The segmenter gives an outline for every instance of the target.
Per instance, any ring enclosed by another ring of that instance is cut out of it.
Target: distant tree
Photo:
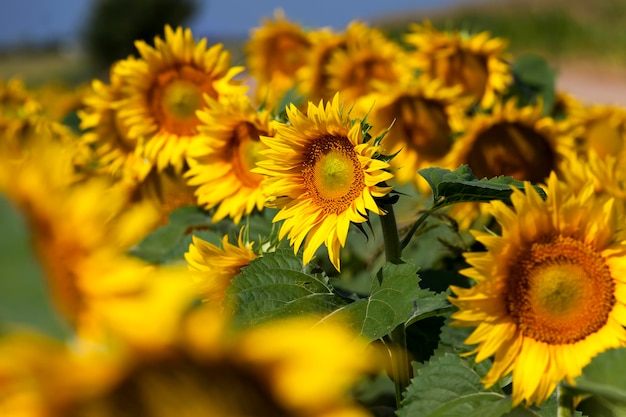
[[[93,0],[93,6],[84,26],[84,36],[85,46],[93,65],[100,70],[108,68],[114,61],[125,58],[131,54],[136,55],[134,40],[144,40],[152,45],[154,36],[163,34],[164,25],[169,24],[173,27],[184,24],[196,11],[198,5],[197,0]]]

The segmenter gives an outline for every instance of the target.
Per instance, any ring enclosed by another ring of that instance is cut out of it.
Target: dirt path
[[[626,107],[626,68],[599,66],[593,63],[583,62],[561,63],[553,66],[557,71],[557,90],[560,91],[568,92],[587,104],[612,104]]]

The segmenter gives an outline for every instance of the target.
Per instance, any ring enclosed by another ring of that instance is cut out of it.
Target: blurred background
[[[151,43],[155,34],[162,34],[164,23],[189,26],[196,37],[207,37],[210,43],[222,42],[233,54],[234,64],[245,65],[242,47],[254,27],[259,26],[265,17],[272,17],[276,8],[282,8],[289,19],[306,27],[328,26],[341,31],[352,19],[359,19],[381,28],[389,35],[398,39],[410,23],[430,19],[438,27],[448,29],[486,30],[510,40],[510,51],[514,54],[531,52],[543,55],[558,72],[558,86],[590,100],[626,104],[626,53],[626,32],[622,29],[626,24],[626,0],[602,0],[591,3],[585,0],[390,0],[383,2],[366,2],[354,0],[317,0],[313,2],[269,0],[206,0],[55,0],[9,0],[2,3],[0,17],[0,78],[20,77],[31,88],[53,80],[74,85],[102,75],[113,60],[123,58],[134,53],[133,39],[144,39]]]

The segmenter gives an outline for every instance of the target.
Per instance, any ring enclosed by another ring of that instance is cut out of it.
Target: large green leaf
[[[435,203],[442,207],[450,204],[464,202],[488,202],[492,200],[500,200],[508,204],[511,204],[510,197],[512,190],[511,186],[524,190],[524,183],[507,176],[501,176],[488,179],[478,179],[472,172],[469,166],[462,165],[454,171],[441,168],[433,167],[420,170],[418,173],[427,180],[433,191],[433,196]],[[534,186],[535,191],[543,198],[546,199],[546,194],[541,188]]]
[[[423,292],[418,285],[419,279],[417,272],[417,267],[411,264],[394,264],[388,263],[383,266],[373,284],[371,293],[369,297],[358,300],[339,309],[323,319],[322,321],[337,321],[350,328],[357,333],[371,340],[376,340],[388,334],[397,326],[404,323],[410,318],[419,302],[418,298]]]
[[[236,316],[243,325],[251,325],[271,319],[304,314],[311,314],[324,315],[346,305],[348,301],[334,293],[332,288],[328,282],[328,278],[322,274],[312,273],[311,267],[302,265],[302,260],[288,250],[280,250],[273,253],[267,253],[251,262],[249,266],[243,268],[242,273],[233,279],[229,288],[226,292],[227,296],[226,303],[234,309]]]
[[[577,378],[574,386],[566,386],[573,394],[586,395],[592,396],[582,403],[583,410],[590,415],[601,417],[621,417],[626,416],[626,378],[624,378],[623,371],[626,367],[626,348],[619,348],[606,351],[598,355],[583,370],[582,375]]]
[[[446,354],[431,360],[418,369],[417,374],[412,380],[406,392],[400,408],[396,414],[400,417],[422,416],[426,417],[479,416],[499,416],[511,410],[511,401],[505,395],[494,390],[484,390],[480,375],[468,365],[468,361],[454,354]]]

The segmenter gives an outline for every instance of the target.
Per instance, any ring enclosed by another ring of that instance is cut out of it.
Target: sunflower
[[[0,164],[0,192],[4,192],[23,214],[30,228],[34,250],[41,263],[53,301],[59,310],[74,325],[82,319],[86,304],[86,296],[81,283],[89,279],[107,264],[123,263],[126,251],[143,237],[154,224],[156,214],[145,204],[129,205],[130,197],[126,189],[115,187],[105,178],[86,178],[76,172],[72,163],[73,149],[61,143],[42,136],[25,151],[20,159],[2,160]]]
[[[208,108],[197,114],[202,123],[198,128],[202,136],[190,146],[188,153],[190,170],[185,174],[189,185],[198,187],[196,192],[198,204],[208,209],[219,206],[213,217],[214,223],[228,216],[238,224],[243,215],[249,215],[254,209],[261,210],[265,202],[265,196],[261,187],[262,175],[251,172],[260,156],[260,151],[267,148],[260,140],[260,135],[273,136],[273,131],[270,122],[271,116],[269,111],[254,109],[249,98],[245,96],[231,96],[222,103],[209,99]]]
[[[106,84],[99,80],[93,80],[89,90],[83,98],[84,106],[78,113],[80,120],[80,127],[84,132],[81,138],[82,143],[94,148],[95,163],[98,169],[109,175],[134,183],[143,181],[154,165],[137,153],[137,139],[130,138],[128,134],[129,129],[122,121],[116,108],[116,104],[122,97],[122,80],[116,74],[114,63],[110,77],[111,81],[110,85]]]
[[[205,300],[216,305],[220,304],[224,300],[226,290],[230,285],[231,280],[240,273],[242,269],[259,256],[252,249],[254,242],[244,243],[242,236],[243,228],[240,232],[237,245],[230,244],[227,235],[223,237],[221,249],[214,245],[194,235],[193,240],[185,256],[199,292]]]
[[[595,152],[600,158],[604,158],[608,156],[616,157],[621,163],[626,157],[626,115],[626,109],[620,107],[608,105],[595,105],[593,106],[585,107],[581,115],[579,112],[578,121],[581,126],[576,139],[579,156],[583,157],[591,151]]]
[[[328,88],[334,92],[340,92],[345,101],[351,103],[359,97],[378,89],[382,89],[397,82],[413,76],[413,70],[408,66],[406,53],[398,44],[386,38],[382,32],[377,29],[371,28],[360,22],[353,22],[346,30],[345,36],[346,40],[345,47],[336,49],[329,59],[326,69],[328,77]]]
[[[368,348],[367,342],[342,327],[334,325],[317,325],[315,320],[307,317],[276,321],[235,333],[223,315],[217,314],[205,306],[177,319],[177,332],[169,333],[169,342],[150,352],[135,349],[113,334],[106,344],[86,345],[79,353],[56,341],[51,341],[41,336],[19,335],[4,338],[0,344],[0,411],[12,411],[2,414],[27,416],[111,416],[130,415],[153,416],[233,416],[364,417],[370,415],[350,397],[349,389],[364,376],[381,370],[378,352]],[[155,317],[144,314],[140,308],[134,315],[151,327]]]
[[[306,33],[301,26],[286,19],[284,12],[280,9],[275,11],[273,20],[265,19],[262,26],[254,29],[245,47],[249,72],[258,84],[255,94],[257,101],[263,103],[273,103],[278,99],[289,89],[295,85],[295,73],[305,64],[311,43]]]
[[[465,93],[471,96],[484,108],[489,108],[493,105],[497,97],[503,93],[513,81],[512,72],[507,61],[509,58],[506,52],[507,42],[503,39],[492,37],[487,31],[474,35],[456,31],[450,32],[440,31],[433,27],[431,23],[427,21],[422,25],[412,24],[408,33],[404,39],[407,44],[416,48],[411,53],[413,66],[434,78],[439,78],[448,86],[461,85]]]
[[[554,172],[547,181],[547,200],[542,200],[538,193],[526,182],[524,192],[514,189],[511,208],[500,202],[490,202],[490,210],[502,228],[502,236],[474,231],[475,238],[485,245],[487,251],[465,254],[470,267],[462,272],[477,283],[469,289],[451,287],[455,296],[449,300],[460,309],[452,315],[457,326],[477,327],[464,343],[476,344],[477,362],[493,356],[493,365],[482,381],[489,387],[512,371],[513,403],[539,404],[547,399],[561,380],[566,379],[570,384],[596,354],[613,347],[624,346],[626,342],[626,305],[624,275],[626,271],[626,245],[622,236],[618,235],[618,225],[613,200],[596,199],[591,182],[577,194],[566,184],[558,181]]]
[[[165,40],[156,36],[154,48],[141,41],[135,43],[141,57],[122,61],[114,67],[115,75],[119,77],[124,86],[122,90],[123,98],[116,103],[119,116],[128,129],[128,137],[133,140],[140,140],[141,154],[156,164],[160,171],[171,165],[178,171],[182,170],[188,144],[198,136],[197,126],[200,122],[195,113],[204,106],[204,94],[217,100],[228,94],[244,94],[246,88],[233,79],[243,68],[230,66],[230,53],[223,50],[222,45],[217,44],[207,49],[207,39],[195,41],[190,30],[178,27],[175,31],[169,26],[165,26]]]
[[[518,180],[526,180],[536,183],[543,182],[553,170],[558,171],[560,162],[573,148],[574,141],[569,130],[564,129],[550,117],[542,116],[543,104],[529,105],[519,108],[516,100],[512,99],[503,102],[498,102],[490,113],[478,113],[468,120],[464,133],[454,144],[446,159],[446,166],[456,167],[467,163],[478,178],[489,178],[502,175],[511,176]]]
[[[308,33],[311,44],[306,63],[297,71],[296,76],[299,91],[311,101],[316,102],[320,100],[331,100],[336,91],[332,91],[329,85],[329,77],[328,68],[330,60],[335,52],[346,48],[347,37],[347,33],[336,33],[327,28],[317,29]]]
[[[319,106],[309,103],[306,115],[299,111],[293,104],[287,109],[288,123],[275,123],[276,132],[274,137],[260,137],[269,149],[261,152],[268,159],[259,161],[254,171],[266,175],[265,193],[273,199],[269,204],[280,209],[274,218],[274,222],[284,220],[279,233],[280,240],[287,234],[296,254],[304,240],[303,261],[306,265],[323,242],[328,249],[331,262],[339,271],[340,263],[339,248],[344,247],[350,223],[366,222],[368,210],[379,215],[384,214],[373,198],[385,196],[391,189],[379,184],[394,177],[387,170],[390,164],[376,158],[379,151],[377,144],[364,140],[362,122],[350,120],[340,107],[338,93],[330,103],[320,102]]]
[[[417,170],[431,166],[442,166],[442,160],[452,148],[453,135],[459,133],[463,127],[463,118],[468,102],[460,98],[461,90],[459,86],[451,88],[443,86],[440,80],[432,80],[425,76],[421,76],[406,83],[391,84],[385,91],[379,91],[360,98],[357,102],[356,108],[368,114],[368,122],[373,125],[372,135],[377,135],[389,128],[381,147],[384,154],[397,154],[391,161],[391,165],[394,169],[394,180],[401,184],[412,182],[418,184]]]

